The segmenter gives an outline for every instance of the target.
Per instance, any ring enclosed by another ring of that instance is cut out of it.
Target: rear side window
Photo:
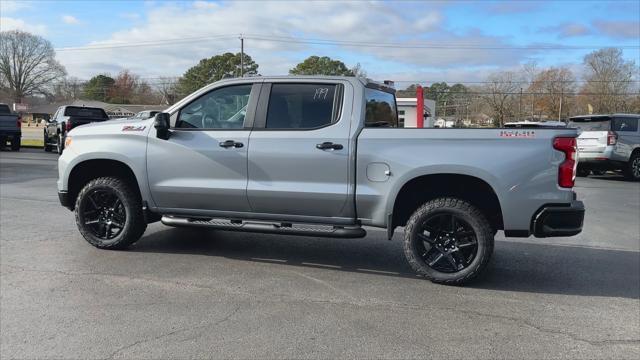
[[[2,104],[4,105],[0,105],[0,114],[11,114],[11,112],[9,107],[10,106]]]
[[[64,112],[64,116],[81,117],[91,118],[104,119],[108,119],[108,117],[104,110],[100,108],[96,108],[74,107],[67,107]]]
[[[619,132],[637,132],[638,126],[639,118],[629,117],[617,117],[612,119],[612,130]]]
[[[335,84],[273,84],[271,88],[271,94],[269,100],[266,122],[266,128],[271,129],[311,129],[318,128],[329,125],[337,120],[341,103],[340,86]]]
[[[398,127],[398,122],[395,98],[394,94],[375,89],[365,88],[366,111],[365,120],[365,127]]]

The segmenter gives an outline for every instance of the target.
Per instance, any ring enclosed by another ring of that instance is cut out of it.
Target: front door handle
[[[316,148],[322,150],[330,150],[328,149],[335,150],[339,150],[343,149],[343,145],[339,144],[335,144],[331,142],[324,142],[320,144],[316,144]]]
[[[237,148],[241,148],[243,147],[243,143],[239,142],[235,142],[234,140],[227,140],[219,143],[219,146],[224,148],[228,148],[232,147]]]

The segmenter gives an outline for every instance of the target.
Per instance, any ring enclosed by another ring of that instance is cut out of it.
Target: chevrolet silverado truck
[[[68,133],[66,147],[59,160],[58,188],[60,203],[74,212],[79,231],[91,245],[104,249],[124,249],[142,237],[148,223],[160,220],[164,225],[320,237],[361,238],[369,228],[384,228],[390,240],[396,228],[404,226],[403,247],[408,262],[417,273],[437,283],[461,284],[476,276],[485,267],[493,251],[495,233],[500,230],[510,237],[544,237],[576,235],[581,231],[585,209],[572,190],[576,168],[576,130],[567,128],[507,129],[432,129],[398,128],[395,90],[384,84],[351,77],[286,77],[233,78],[213,83],[188,96],[154,118],[141,121],[124,120],[87,124]]]
[[[11,150],[16,151],[20,151],[21,141],[21,116],[12,112],[8,105],[4,104],[0,104],[0,148],[4,148],[8,141],[11,145]]]

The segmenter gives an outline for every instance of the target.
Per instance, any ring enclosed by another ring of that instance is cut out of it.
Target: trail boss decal
[[[142,125],[137,126],[133,125],[124,125],[122,129],[123,132],[128,131],[142,131],[147,127]]]
[[[511,138],[534,138],[536,137],[535,132],[534,130],[501,130],[499,135],[500,137]]]

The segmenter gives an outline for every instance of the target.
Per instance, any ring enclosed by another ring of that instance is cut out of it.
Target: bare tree
[[[161,102],[167,105],[171,105],[175,103],[180,97],[179,92],[178,80],[174,78],[166,77],[160,77],[158,83],[156,84],[156,88],[162,98]]]
[[[504,125],[505,121],[512,113],[514,98],[514,94],[519,91],[523,81],[518,77],[516,73],[509,71],[504,72],[498,72],[490,75],[486,84],[483,89],[485,100],[492,110],[496,122],[495,125],[500,127]]]
[[[582,91],[586,96],[589,102],[597,113],[608,113],[627,110],[626,102],[629,92],[632,87],[632,83],[633,75],[638,71],[635,62],[624,60],[622,56],[622,50],[615,48],[605,48],[586,55],[583,62],[587,73],[585,77],[586,83]]]
[[[114,85],[111,89],[109,98],[114,102],[124,104],[131,103],[139,82],[139,76],[134,74],[127,69],[121,71],[115,79]]]
[[[42,37],[18,30],[0,32],[0,83],[6,84],[15,102],[20,103],[25,96],[36,94],[50,94],[50,85],[57,80],[62,78],[66,73],[64,68],[55,58],[55,52],[50,42]]]
[[[562,118],[562,114],[568,113],[570,105],[571,94],[575,93],[575,77],[571,71],[565,67],[556,68],[552,67],[538,73],[528,88],[527,92],[532,93],[540,94],[535,100],[535,106],[540,109],[545,116],[550,119]]]
[[[66,77],[62,80],[52,85],[52,92],[51,96],[48,96],[49,100],[56,101],[75,100],[80,98],[83,92],[83,82],[79,79],[75,77]]]

